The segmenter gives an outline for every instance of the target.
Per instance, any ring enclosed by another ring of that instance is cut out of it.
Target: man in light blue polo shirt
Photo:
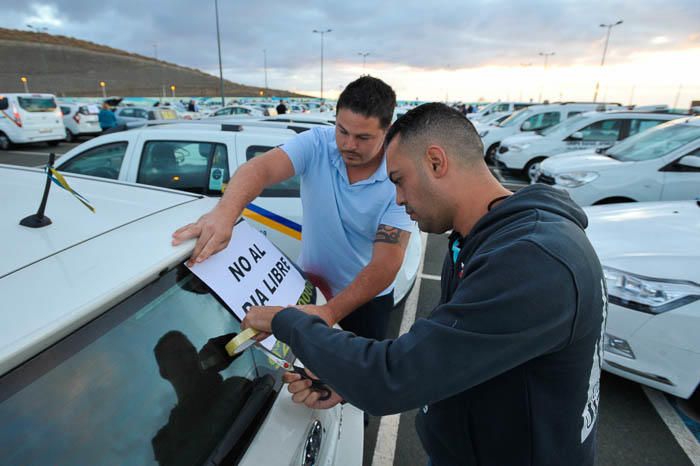
[[[381,340],[385,337],[390,313],[393,306],[393,282],[400,268],[413,224],[403,208],[397,205],[395,188],[387,176],[383,145],[384,137],[392,120],[396,99],[394,91],[380,79],[364,76],[346,86],[337,103],[336,128],[321,127],[302,133],[280,148],[276,148],[246,163],[238,169],[217,207],[194,223],[180,229],[173,234],[173,245],[192,238],[198,238],[190,261],[200,262],[227,246],[235,222],[245,207],[267,187],[296,175],[300,176],[303,211],[303,233],[300,265],[307,273],[321,278],[328,284],[333,296],[326,305],[304,309],[320,316],[330,325],[340,323],[341,327],[362,336]]]

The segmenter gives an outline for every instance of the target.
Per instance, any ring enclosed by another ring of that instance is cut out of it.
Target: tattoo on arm
[[[376,243],[382,242],[383,243],[395,244],[399,244],[401,240],[401,234],[403,230],[393,227],[381,224],[383,225],[379,225],[374,241]]]

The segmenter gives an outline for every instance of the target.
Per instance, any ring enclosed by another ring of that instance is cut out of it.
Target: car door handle
[[[321,448],[323,433],[323,428],[321,422],[317,419],[313,421],[309,430],[307,436],[304,446],[301,466],[313,466],[318,465],[319,455]]]

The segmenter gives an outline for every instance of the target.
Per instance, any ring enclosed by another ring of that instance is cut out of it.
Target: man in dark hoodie
[[[408,332],[394,340],[375,341],[328,327],[321,319],[292,308],[253,308],[243,325],[270,332],[288,345],[306,366],[336,391],[330,400],[318,401],[319,395],[309,389],[310,382],[295,375],[285,376],[295,401],[316,408],[326,408],[343,400],[378,416],[422,407],[415,421],[419,436],[434,466],[451,465],[593,465],[604,323],[606,314],[606,295],[601,265],[584,232],[588,219],[566,194],[544,185],[532,185],[513,194],[502,187],[485,166],[481,143],[472,125],[456,110],[434,102],[410,111],[393,125],[386,136],[388,174],[397,189],[397,200],[426,233],[452,232],[441,278],[442,296],[428,319],[418,319]]]

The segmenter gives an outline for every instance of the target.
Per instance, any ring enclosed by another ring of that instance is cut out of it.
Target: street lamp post
[[[324,30],[314,30],[311,32],[321,34],[321,80],[320,97],[323,101],[323,83],[324,61],[324,35],[333,31],[330,29],[326,29]]]
[[[264,54],[264,68],[265,86],[266,91],[268,88],[268,79],[267,66],[266,49],[263,50]]]
[[[48,64],[45,56],[43,43],[39,43],[41,59],[43,67],[44,76],[48,76]],[[25,25],[32,31],[38,34],[48,34],[48,27],[40,27],[29,24]]]
[[[163,70],[161,65],[157,64],[157,65],[159,69],[159,76],[161,91],[162,98],[165,98],[166,95],[165,90],[165,86],[163,82]],[[153,46],[154,50],[154,58],[157,62],[158,60],[158,44],[154,42]]]
[[[221,47],[220,34],[219,27],[218,4],[218,0],[215,0],[216,29],[217,33],[218,58],[219,63],[220,79],[220,85],[221,103],[222,107],[225,106],[224,87],[223,75],[222,70]]]
[[[363,58],[363,71],[364,73],[366,62],[366,57],[370,55],[370,52],[358,52],[357,54]]]
[[[619,20],[615,23],[609,24],[600,24],[599,27],[603,27],[607,28],[607,33],[600,67],[602,73],[602,69],[604,65],[607,50],[610,36],[612,28],[623,23],[623,20]],[[596,102],[599,89],[600,79],[596,83],[596,85],[594,93],[593,102]]]
[[[539,52],[539,55],[544,57],[544,72],[546,76],[546,74],[548,63],[548,58],[551,56],[555,55],[555,52]],[[545,83],[541,83],[539,96],[538,98],[538,102],[541,103],[542,101],[542,92],[543,84]]]
[[[100,81],[99,84],[102,90],[103,98],[107,99],[106,98],[106,82],[104,81]]]
[[[20,80],[23,84],[25,93],[29,93],[28,82],[28,80],[26,76],[21,76]]]

